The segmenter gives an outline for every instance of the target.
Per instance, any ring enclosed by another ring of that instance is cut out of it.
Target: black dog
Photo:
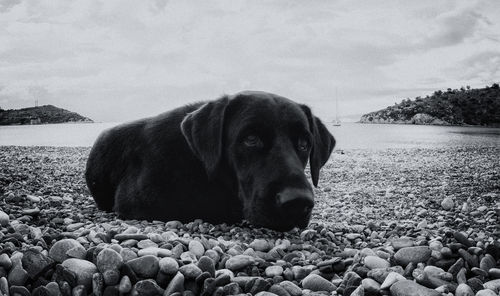
[[[263,92],[244,92],[231,96],[226,96],[214,101],[184,106],[157,116],[117,126],[102,133],[91,150],[86,169],[86,180],[91,193],[100,209],[108,211],[115,210],[121,218],[156,220],[178,220],[186,222],[198,218],[214,223],[228,222],[233,223],[246,219],[253,224],[283,231],[308,225],[314,203],[312,188],[303,172],[309,158],[313,184],[317,186],[320,168],[326,163],[335,144],[335,140],[318,118],[314,117],[308,107],[276,95]]]

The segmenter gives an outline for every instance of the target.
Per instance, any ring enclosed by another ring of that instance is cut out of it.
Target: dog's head
[[[221,174],[220,170],[230,170],[230,174],[235,177],[244,217],[253,224],[283,231],[296,227],[304,227],[308,225],[314,203],[312,187],[306,178],[304,171],[309,159],[312,182],[317,187],[320,168],[327,162],[335,144],[335,140],[318,118],[312,115],[308,107],[276,95],[263,92],[242,92],[230,97],[226,97],[207,103],[194,112],[187,115],[181,125],[182,132],[193,152],[203,163],[210,179]]]

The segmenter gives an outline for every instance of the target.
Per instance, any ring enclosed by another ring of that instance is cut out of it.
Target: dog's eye
[[[250,147],[261,147],[263,146],[263,142],[262,141],[258,136],[254,135],[249,135],[244,139],[243,143],[247,146]]]
[[[308,140],[303,138],[299,138],[298,141],[298,149],[301,151],[306,151],[308,150],[310,145],[309,146],[309,142]]]

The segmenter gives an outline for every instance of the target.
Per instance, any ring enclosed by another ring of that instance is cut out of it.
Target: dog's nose
[[[293,188],[287,188],[282,191],[278,193],[276,197],[276,201],[278,206],[286,215],[290,215],[294,218],[302,218],[305,216],[309,215],[314,205],[314,200],[313,193],[309,190],[305,189]]]

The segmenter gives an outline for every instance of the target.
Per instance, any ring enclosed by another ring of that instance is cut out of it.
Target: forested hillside
[[[449,88],[445,91],[435,91],[432,95],[424,97],[417,97],[412,100],[408,98],[399,103],[381,110],[369,113],[362,116],[360,122],[365,123],[395,123],[418,124],[459,125],[477,125],[500,126],[500,89],[498,83],[494,83],[493,85],[478,89],[470,89],[470,87],[463,87],[459,89],[453,89]]]

